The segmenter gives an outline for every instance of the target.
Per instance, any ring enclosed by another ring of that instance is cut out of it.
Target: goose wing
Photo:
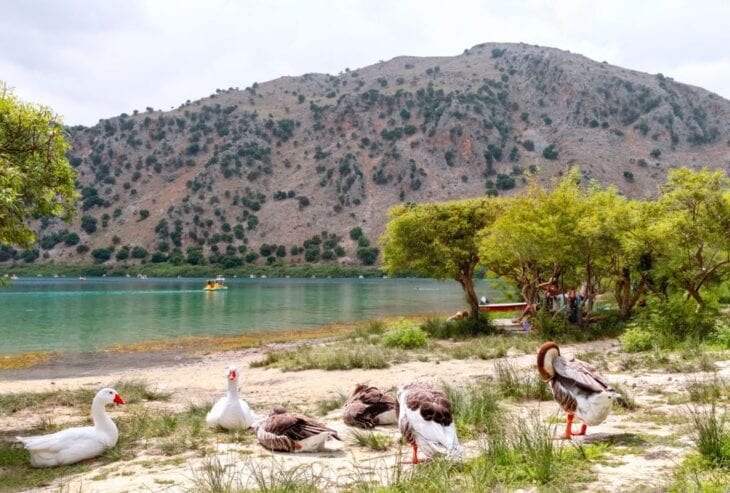
[[[593,392],[602,392],[609,389],[609,386],[605,379],[599,374],[596,368],[591,365],[576,359],[568,360],[558,355],[553,361],[553,365],[556,375],[558,375],[563,379],[570,380],[577,386],[585,390]]]
[[[281,414],[276,414],[272,415],[267,419],[265,429],[269,432],[281,436],[286,436],[293,440],[302,440],[324,432],[329,432],[333,436],[339,440],[336,431],[324,425],[305,416],[293,413],[285,413]]]
[[[356,391],[348,400],[345,405],[344,419],[347,424],[355,424],[370,428],[375,425],[374,418],[381,414],[395,409],[395,399],[391,396],[374,387],[369,387],[360,391]]]

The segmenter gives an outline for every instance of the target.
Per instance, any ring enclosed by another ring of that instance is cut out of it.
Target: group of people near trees
[[[549,280],[539,284],[537,287],[545,292],[544,306],[548,309],[555,312],[566,310],[568,320],[572,323],[580,324],[581,320],[581,304],[586,298],[586,292],[585,285],[578,290],[572,287],[563,292],[556,277],[553,277]],[[540,301],[536,303],[528,303],[519,317],[511,321],[517,324],[521,324],[529,317],[536,314],[540,307]]]

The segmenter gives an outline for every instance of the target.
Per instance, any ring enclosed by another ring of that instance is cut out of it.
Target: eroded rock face
[[[75,231],[89,251],[115,244],[144,247],[150,261],[155,251],[167,257],[176,247],[185,256],[189,247],[198,248],[206,260],[215,252],[262,263],[270,256],[293,264],[347,257],[359,264],[358,243],[348,233],[359,226],[372,246],[384,231],[389,207],[404,202],[428,202],[517,192],[525,185],[522,174],[529,171],[544,182],[574,164],[581,165],[585,178],[616,185],[626,196],[643,196],[664,182],[669,167],[691,165],[723,166],[730,132],[730,102],[707,91],[679,83],[665,77],[627,70],[556,49],[518,44],[483,44],[454,57],[423,58],[403,57],[335,75],[309,74],[299,77],[284,77],[241,90],[229,89],[170,111],[136,111],[100,121],[94,128],[69,128],[73,146],[69,158],[78,171],[81,213],[73,225],[53,224],[40,231],[40,238],[65,228]],[[45,250],[39,261],[89,261],[89,255],[62,241]],[[325,231],[342,250],[320,246],[319,257],[307,259],[304,243]],[[81,216],[96,218],[97,230],[92,233],[82,229]],[[116,260],[117,250],[108,262],[141,262],[141,257]]]

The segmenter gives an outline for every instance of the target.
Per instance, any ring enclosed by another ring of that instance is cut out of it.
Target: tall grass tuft
[[[493,385],[486,382],[482,382],[463,388],[458,388],[444,384],[444,390],[451,403],[454,417],[459,435],[465,438],[472,437],[483,432],[490,435],[501,432],[505,418],[505,411],[500,405],[500,395]]]
[[[545,401],[553,399],[549,388],[542,380],[539,376],[536,371],[530,371],[518,370],[511,362],[495,362],[496,381],[498,388],[503,396],[518,399],[535,399]]]
[[[689,409],[690,427],[690,435],[700,455],[716,466],[730,467],[730,427],[727,420],[727,411],[723,411],[720,416],[714,401],[708,409],[695,406]]]

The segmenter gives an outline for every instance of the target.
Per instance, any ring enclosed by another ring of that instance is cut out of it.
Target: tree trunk
[[[466,300],[470,308],[470,318],[473,320],[478,320],[479,316],[479,301],[475,291],[473,279],[474,266],[476,265],[476,261],[470,267],[461,271],[459,277],[457,280],[461,285],[466,297]]]

